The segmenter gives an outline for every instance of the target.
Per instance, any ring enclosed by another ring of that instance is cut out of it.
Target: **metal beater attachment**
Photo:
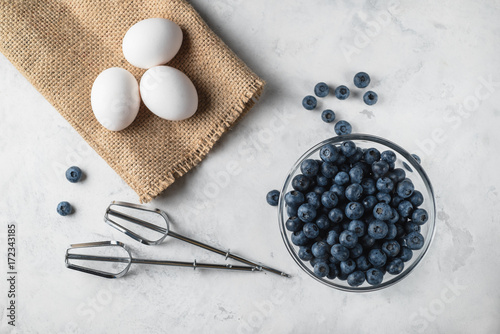
[[[156,245],[162,242],[168,235],[177,239],[213,252],[223,256],[257,268],[259,270],[263,270],[286,277],[290,277],[290,275],[273,268],[265,266],[243,258],[224,250],[221,250],[190,238],[181,235],[169,229],[170,221],[166,213],[161,210],[148,208],[144,206],[125,202],[113,201],[108,207],[104,216],[105,222],[134,239],[146,245]],[[132,224],[130,228],[125,227],[124,224]],[[117,211],[118,207],[122,210]]]
[[[132,263],[139,264],[161,265],[197,268],[216,269],[242,271],[259,271],[259,269],[253,266],[241,266],[226,264],[215,264],[197,263],[195,259],[193,262],[186,262],[163,260],[155,260],[139,259],[133,258],[131,254],[124,244],[118,241],[104,241],[100,242],[83,243],[70,245],[66,252],[65,261],[67,268],[107,278],[118,278],[124,276],[130,269]],[[88,254],[81,254],[82,250]]]

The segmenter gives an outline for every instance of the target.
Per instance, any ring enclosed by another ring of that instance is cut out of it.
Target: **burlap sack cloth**
[[[191,6],[183,0],[131,0],[125,1],[103,0],[1,0],[0,5],[0,50],[33,85],[62,115],[109,165],[127,182],[140,197],[141,202],[148,202],[201,161],[224,132],[252,107],[264,84],[210,29]],[[177,122],[166,121],[154,115],[142,105],[137,118],[129,128],[119,132],[111,132],[102,127],[94,117],[90,103],[90,93],[93,82],[100,72],[110,67],[122,67],[128,70],[139,80],[144,71],[129,64],[124,58],[121,46],[122,39],[128,29],[138,21],[154,17],[167,18],[177,23],[183,31],[184,39],[179,53],[167,64],[184,72],[193,82],[199,94],[199,108],[195,116],[188,120]]]

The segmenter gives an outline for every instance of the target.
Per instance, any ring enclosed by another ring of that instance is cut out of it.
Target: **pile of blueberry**
[[[427,222],[428,214],[425,209],[419,208],[424,201],[422,193],[414,189],[414,185],[402,168],[395,168],[396,154],[389,150],[380,152],[375,148],[362,149],[350,141],[344,141],[338,146],[327,144],[320,149],[320,160],[308,159],[302,162],[300,168],[302,173],[295,176],[292,181],[293,190],[284,195],[288,217],[285,226],[291,233],[291,242],[299,247],[298,256],[304,261],[309,261],[314,270],[315,275],[332,279],[346,280],[350,286],[359,286],[366,282],[371,285],[381,284],[385,274],[398,275],[403,271],[405,262],[411,259],[414,251],[423,248],[424,238],[420,232],[421,226]],[[267,194],[268,204],[278,205],[280,193],[274,190]]]
[[[72,183],[76,183],[80,181],[81,180],[83,175],[82,171],[79,167],[75,166],[69,167],[65,174],[68,181]],[[57,207],[57,211],[61,216],[65,216],[69,215],[73,213],[73,209],[70,203],[66,201],[63,201],[59,203]]]

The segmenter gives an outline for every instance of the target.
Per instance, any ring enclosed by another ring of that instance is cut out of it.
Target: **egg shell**
[[[156,66],[146,71],[143,75],[140,81],[140,91],[143,102],[149,110],[161,118],[173,121],[177,121],[186,119],[194,115],[198,107],[198,95],[195,86],[185,74],[175,68],[167,66]]]
[[[150,18],[139,22],[133,25],[126,33],[123,39],[122,46],[123,54],[129,63],[139,68],[148,69],[155,66],[164,64],[171,60],[176,55],[180,48],[182,43],[183,37],[182,31],[177,24],[167,19],[159,18]]]
[[[104,70],[96,79],[92,87],[91,96],[91,103],[92,109],[97,120],[107,129],[113,131],[119,131],[124,129],[132,123],[138,114],[140,103],[139,87],[137,81],[133,75],[123,68],[114,67]]]

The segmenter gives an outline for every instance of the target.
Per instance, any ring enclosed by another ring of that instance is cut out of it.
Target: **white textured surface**
[[[69,243],[117,238],[129,244],[137,255],[220,262],[222,258],[175,241],[156,247],[142,246],[112,230],[101,221],[107,203],[114,199],[137,201],[136,195],[81,138],[4,57],[0,56],[1,246],[0,272],[6,271],[6,223],[18,223],[18,331],[24,333],[154,333],[219,332],[310,333],[314,332],[393,333],[492,333],[500,331],[500,311],[498,226],[500,179],[498,168],[500,73],[498,37],[500,33],[500,1],[417,1],[393,6],[384,1],[368,1],[359,6],[350,1],[206,1],[191,1],[213,29],[269,84],[259,104],[231,132],[225,135],[206,160],[152,203],[167,210],[176,223],[174,229],[289,272],[295,277],[289,280],[268,274],[227,273],[156,267],[136,266],[124,280],[105,280],[68,270],[63,265],[64,250]],[[364,106],[359,95],[342,102],[329,98],[319,107],[336,109],[338,117],[351,121],[356,131],[384,136],[419,154],[436,190],[438,209],[437,234],[429,253],[415,272],[398,285],[370,294],[350,294],[327,288],[302,273],[289,256],[280,238],[275,209],[264,204],[267,190],[280,187],[290,166],[304,150],[333,134],[333,126],[321,122],[319,112],[306,112],[300,105],[303,95],[310,94],[315,83],[322,80],[332,85],[347,84],[352,87],[352,76],[361,69],[372,76],[371,88],[379,94],[379,103],[371,109]],[[66,166],[79,165],[88,176],[83,183],[71,184],[63,177]],[[71,201],[78,212],[66,218],[58,216],[55,209],[61,199]],[[10,332],[5,323],[6,282],[3,277],[0,282],[1,332]],[[496,85],[484,85],[484,80],[494,80]]]

